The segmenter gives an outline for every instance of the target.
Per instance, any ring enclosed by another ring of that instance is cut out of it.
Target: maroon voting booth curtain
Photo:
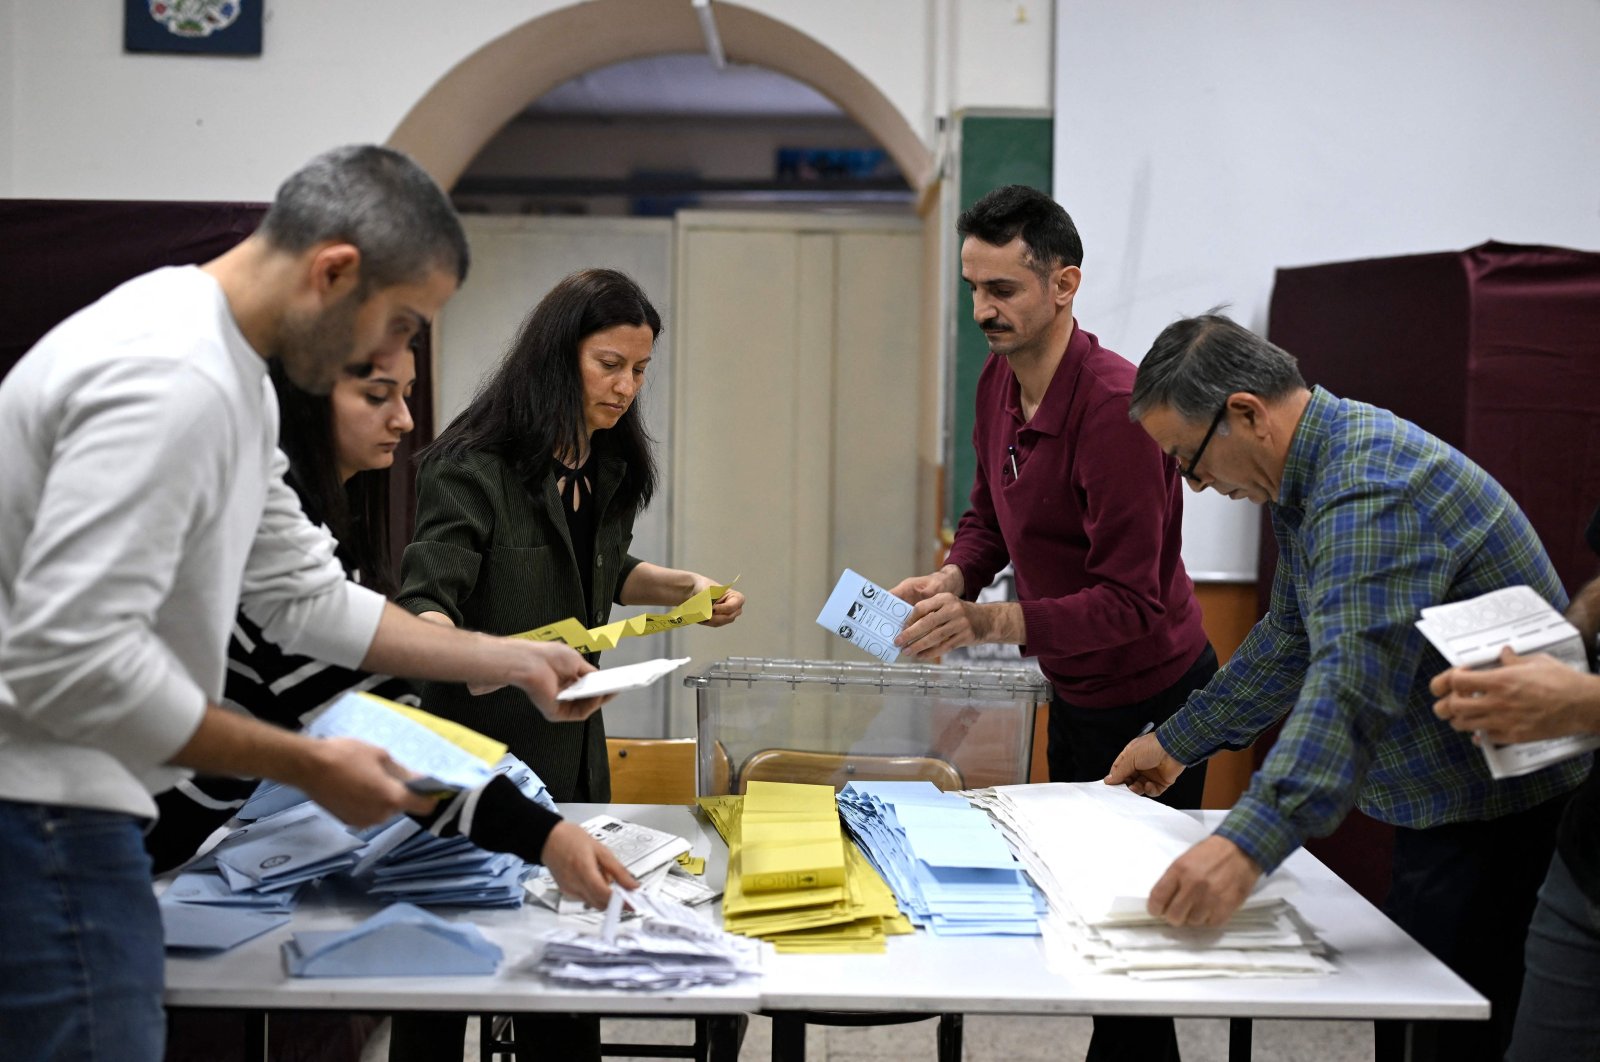
[[[266,210],[266,204],[169,202],[0,200],[0,378],[54,325],[127,280],[161,266],[203,263],[231,248],[255,230]],[[411,405],[417,429],[398,447],[392,480],[390,510],[397,569],[400,551],[409,540],[415,508],[414,450],[433,436],[429,351],[422,345],[417,356],[418,378]]]
[[[1269,339],[1298,358],[1305,379],[1338,395],[1386,407],[1455,446],[1493,475],[1524,508],[1570,593],[1596,575],[1598,563],[1582,537],[1590,516],[1600,503],[1600,252],[1489,242],[1467,250],[1278,270],[1270,307]],[[1392,830],[1354,812],[1337,834],[1306,846],[1376,903],[1387,893]],[[1264,514],[1258,599],[1263,613],[1276,563],[1276,545]],[[1271,744],[1257,744],[1258,764]]]

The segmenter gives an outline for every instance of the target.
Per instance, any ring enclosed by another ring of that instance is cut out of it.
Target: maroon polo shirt
[[[991,354],[978,382],[973,440],[978,464],[969,509],[960,520],[947,561],[961,568],[968,600],[987,585],[1008,560],[1012,561],[1028,639],[1021,652],[1035,656],[1062,700],[1089,708],[1135,704],[1174,684],[1198,658],[1207,640],[1192,585],[1181,559],[1182,486],[1177,466],[1127,414],[1136,367],[1075,324],[1067,350],[1033,419],[1024,423],[1018,383],[1005,359]]]

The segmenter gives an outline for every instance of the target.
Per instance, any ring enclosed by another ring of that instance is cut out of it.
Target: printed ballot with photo
[[[1590,670],[1580,633],[1534,590],[1526,586],[1514,586],[1466,600],[1423,609],[1417,627],[1452,666],[1479,669],[1497,667],[1500,650],[1508,647],[1517,654],[1546,653],[1581,671]],[[1578,735],[1507,745],[1482,744],[1482,750],[1492,776],[1497,779],[1520,776],[1600,747],[1600,735]]]
[[[886,663],[894,663],[901,652],[893,643],[912,611],[911,605],[850,569],[846,569],[830,595],[817,619],[817,623]]]

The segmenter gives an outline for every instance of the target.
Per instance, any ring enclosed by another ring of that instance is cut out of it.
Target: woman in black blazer
[[[629,554],[633,521],[655,493],[657,471],[637,401],[662,321],[638,284],[617,270],[589,269],[566,277],[531,312],[506,357],[468,406],[422,454],[416,532],[403,557],[400,604],[425,618],[498,634],[518,633],[573,616],[590,628],[608,623],[613,604],[672,607],[714,583],[703,575],[642,562]],[[500,740],[537,772],[558,801],[607,801],[611,795],[601,713],[580,724],[547,722],[513,689],[475,696],[462,685],[429,683],[421,690],[426,708]],[[742,609],[743,595],[730,589],[715,605],[710,627],[733,622]]]

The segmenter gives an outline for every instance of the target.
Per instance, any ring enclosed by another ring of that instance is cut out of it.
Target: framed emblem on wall
[[[125,51],[140,52],[239,55],[260,55],[262,47],[262,0],[125,0]]]

